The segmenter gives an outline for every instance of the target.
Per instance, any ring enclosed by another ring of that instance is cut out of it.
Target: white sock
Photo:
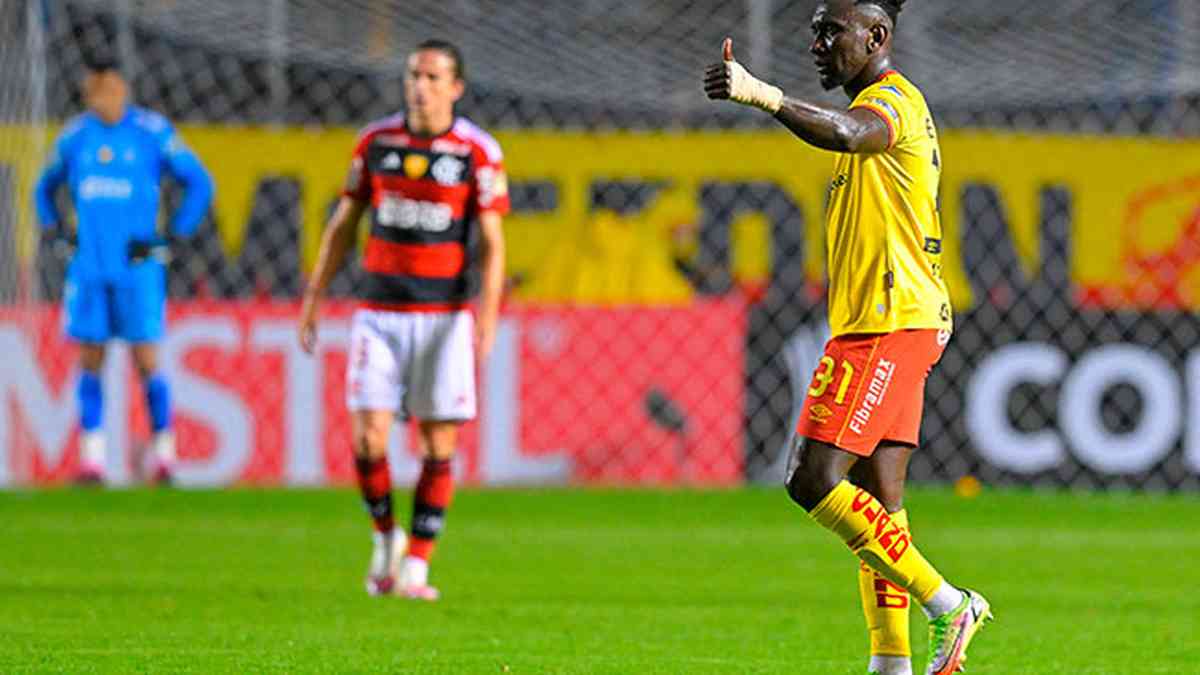
[[[106,463],[106,442],[103,430],[82,431],[80,438],[80,454],[81,464],[86,467],[104,470]]]
[[[420,558],[412,556],[404,556],[400,574],[400,587],[426,586],[428,579],[428,562]]]
[[[395,563],[394,554],[394,539],[395,531],[387,532],[374,531],[372,535],[373,543],[373,549],[369,572],[370,576],[376,578],[390,576]]]
[[[162,464],[174,464],[176,457],[175,440],[172,432],[168,429],[154,433],[151,443],[155,458]]]
[[[883,675],[913,675],[911,661],[910,657],[896,656],[871,655],[867,672]]]
[[[932,619],[950,612],[956,609],[963,603],[964,595],[959,589],[944,581],[930,600],[924,604],[923,608],[927,616]]]

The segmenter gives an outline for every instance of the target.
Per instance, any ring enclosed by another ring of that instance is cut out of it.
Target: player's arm
[[[334,277],[345,261],[347,255],[356,242],[358,225],[368,203],[344,195],[339,202],[323,233],[316,265],[304,294],[299,325],[299,338],[302,348],[309,353],[314,352],[316,341],[316,325],[320,300]]]
[[[505,269],[505,245],[502,227],[502,215],[496,211],[483,211],[480,216],[481,240],[481,286],[476,341],[478,360],[481,364],[487,359],[494,342],[503,292]]]
[[[52,152],[35,185],[34,192],[35,209],[39,223],[43,230],[49,231],[55,228],[63,221],[55,200],[55,196],[58,189],[67,179],[68,172],[65,154],[65,142],[61,138],[56,141]]]
[[[194,153],[183,144],[174,130],[169,127],[160,138],[160,149],[166,169],[181,185],[184,191],[183,200],[172,218],[170,228],[173,233],[185,237],[193,234],[207,214],[212,202],[214,190],[211,177]]]
[[[868,154],[886,151],[892,142],[892,131],[887,122],[877,114],[868,109],[854,108],[848,111],[812,103],[785,96],[781,89],[757,79],[733,58],[732,40],[726,38],[723,47],[723,61],[706,68],[704,84],[707,96],[714,100],[728,100],[758,108],[770,113],[800,139],[814,146],[831,151]]]

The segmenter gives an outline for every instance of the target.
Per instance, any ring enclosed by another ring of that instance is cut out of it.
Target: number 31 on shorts
[[[813,398],[819,398],[825,395],[837,375],[837,364],[833,357],[826,355],[821,360],[814,376],[813,384],[808,391],[808,395]],[[841,363],[841,375],[834,400],[835,404],[840,405],[844,404],[855,370],[852,364],[844,360]]]

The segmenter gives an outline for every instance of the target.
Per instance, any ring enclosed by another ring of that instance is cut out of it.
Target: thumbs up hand
[[[759,80],[749,73],[734,57],[732,39],[727,37],[722,44],[722,62],[708,66],[705,71],[704,80],[705,94],[712,100],[729,100],[746,105],[756,107],[773,114],[777,112],[782,105],[784,95],[781,89]]]

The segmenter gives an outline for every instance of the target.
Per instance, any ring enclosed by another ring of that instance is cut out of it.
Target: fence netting
[[[23,365],[7,367],[0,385],[0,484],[64,478],[73,460],[71,375],[76,352],[58,333],[66,258],[59,241],[36,232],[29,206],[31,182],[57,128],[79,110],[82,55],[96,44],[116,51],[136,102],[172,118],[218,180],[217,205],[196,236],[173,242],[166,360],[178,381],[183,482],[319,483],[349,476],[348,421],[342,407],[345,330],[359,278],[353,260],[334,282],[322,356],[312,361],[296,352],[291,325],[325,216],[337,195],[356,127],[402,108],[401,76],[406,55],[422,39],[441,36],[463,47],[469,90],[458,110],[499,136],[511,176],[508,300],[497,352],[481,370],[482,416],[466,433],[461,472],[479,482],[731,483],[780,479],[803,396],[825,339],[822,214],[830,157],[803,149],[765,116],[704,100],[698,76],[728,34],[748,68],[793,93],[836,104],[845,97],[819,90],[808,53],[815,0],[614,2],[323,0],[18,0],[0,5],[0,340]],[[946,162],[943,203],[956,333],[928,385],[923,441],[909,474],[916,480],[945,481],[972,475],[990,483],[1176,489],[1200,486],[1200,192],[1200,5],[1190,0],[1083,1],[914,0],[900,17],[897,63],[924,91],[943,131]],[[121,351],[107,365],[113,446],[129,451],[143,434],[145,415]],[[399,473],[415,471],[410,434],[401,428],[395,442]],[[128,462],[118,453],[109,463],[128,478]],[[178,203],[178,189],[166,185],[166,207]]]

